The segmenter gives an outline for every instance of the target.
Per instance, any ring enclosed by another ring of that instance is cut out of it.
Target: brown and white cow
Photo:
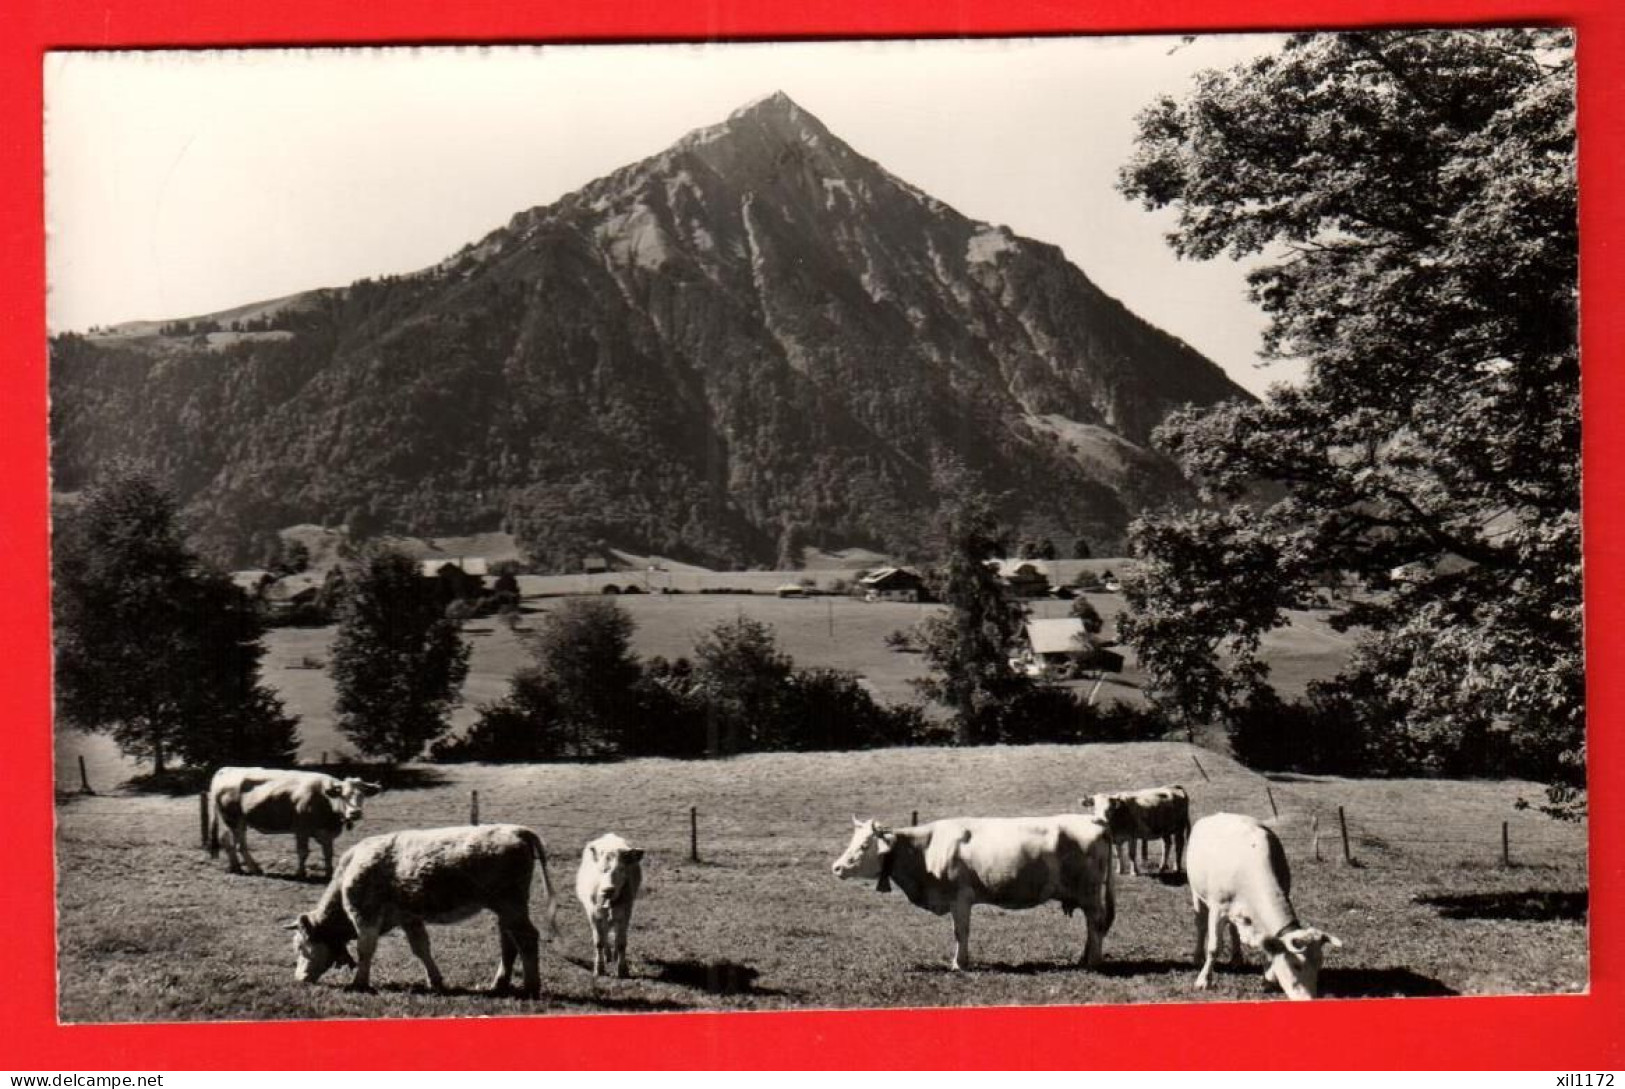
[[[831,868],[839,879],[875,879],[877,891],[888,892],[894,882],[913,904],[939,915],[952,913],[956,941],[951,967],[957,970],[969,967],[968,941],[972,906],[983,903],[1009,909],[1027,909],[1057,900],[1067,915],[1081,908],[1088,928],[1082,963],[1092,968],[1102,963],[1103,942],[1115,915],[1110,836],[1104,823],[1090,816],[1068,814],[1048,817],[944,819],[913,827],[892,829],[853,817],[855,827],[850,844]]]
[[[626,957],[627,934],[634,905],[642,884],[642,849],[632,847],[618,835],[606,834],[585,845],[576,879],[576,893],[591,926],[594,945],[594,975],[605,975],[607,962],[614,961],[620,979],[630,975]]]
[[[539,997],[539,932],[528,916],[531,879],[539,862],[550,931],[555,911],[543,842],[533,830],[514,825],[500,824],[406,831],[370,837],[347,850],[315,908],[288,925],[295,930],[296,980],[313,984],[333,965],[356,967],[350,990],[370,990],[370,968],[380,936],[399,927],[425,970],[430,988],[444,990],[443,977],[432,956],[426,923],[457,923],[487,909],[497,916],[502,959],[490,990],[503,994],[510,989],[516,957],[522,961],[524,997]],[[356,940],[354,960],[347,944]]]
[[[319,772],[224,766],[213,775],[210,787],[210,826],[208,852],[217,858],[223,838],[231,872],[236,873],[245,865],[251,875],[263,872],[247,848],[247,829],[266,834],[294,834],[298,861],[297,876],[304,877],[311,838],[321,845],[327,877],[333,874],[333,845],[336,837],[362,819],[364,797],[377,794],[382,787],[353,777],[341,779]]]
[[[1263,976],[1279,985],[1292,1000],[1315,998],[1325,945],[1340,949],[1342,942],[1328,933],[1300,924],[1289,898],[1291,878],[1285,852],[1275,833],[1251,816],[1219,812],[1197,820],[1190,837],[1187,866],[1196,920],[1196,960],[1202,965],[1194,986],[1207,990],[1222,934],[1228,928],[1233,939],[1231,964],[1242,962],[1242,944],[1262,950],[1270,959]]]
[[[1149,844],[1152,839],[1161,839],[1162,856],[1158,872],[1178,871],[1183,860],[1190,824],[1190,807],[1188,794],[1182,786],[1175,785],[1130,792],[1096,794],[1079,802],[1082,808],[1092,809],[1093,815],[1107,823],[1117,848],[1119,873],[1140,874],[1142,862],[1148,864]]]

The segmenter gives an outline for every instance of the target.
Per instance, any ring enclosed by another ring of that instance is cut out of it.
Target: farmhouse
[[[469,576],[484,577],[489,573],[489,565],[486,557],[427,558],[420,561],[420,572],[423,577],[437,577],[448,567],[454,568]]]
[[[1079,617],[1029,620],[1026,627],[1027,647],[1020,660],[1024,669],[1030,675],[1047,679],[1074,676],[1083,671],[1121,672],[1125,661],[1122,655],[1110,649],[1086,631]]]
[[[1020,561],[1003,560],[995,562],[998,573],[1016,598],[1047,597],[1051,591],[1051,585],[1046,564],[1041,561]]]
[[[923,578],[907,568],[887,567],[876,571],[858,581],[863,588],[865,599],[869,601],[889,601],[916,602],[922,599],[924,588]]]

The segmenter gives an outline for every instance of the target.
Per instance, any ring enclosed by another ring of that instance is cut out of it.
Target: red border
[[[1625,405],[1621,375],[1621,156],[1625,7],[1616,0],[1302,0],[1272,8],[1257,0],[1113,0],[1090,5],[1053,0],[910,0],[882,5],[873,0],[647,0],[619,5],[572,4],[551,12],[508,0],[402,0],[373,4],[326,0],[251,5],[221,0],[12,0],[0,25],[0,346],[8,375],[0,410],[0,547],[9,577],[0,599],[0,628],[10,643],[0,658],[0,765],[8,774],[0,811],[8,834],[0,910],[7,936],[6,979],[0,986],[1,1064],[43,1070],[280,1067],[350,1068],[567,1065],[605,1054],[670,1067],[833,1066],[928,1067],[1344,1067],[1608,1069],[1625,1067],[1625,983],[1621,977],[1625,758],[1615,732],[1623,697],[1604,682],[1621,671],[1621,547],[1610,531],[1625,529],[1625,477],[1618,468],[1625,429],[1607,426]],[[1579,29],[1587,558],[1593,778],[1592,991],[1587,997],[1533,999],[1465,999],[1113,1008],[639,1016],[496,1020],[65,1028],[55,1025],[50,708],[49,693],[41,93],[42,52],[63,47],[449,41],[557,41],[887,36],[1326,27],[1367,23],[1426,24],[1546,21]]]

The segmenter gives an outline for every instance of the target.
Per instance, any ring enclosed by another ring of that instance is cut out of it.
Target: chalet
[[[919,602],[924,595],[924,582],[920,575],[906,568],[888,567],[876,571],[858,581],[867,601],[888,601]]]
[[[1000,576],[1015,597],[1020,598],[1048,597],[1051,591],[1051,583],[1048,576],[1047,565],[1040,561],[1018,560],[994,561]]]
[[[1058,678],[1074,676],[1083,671],[1121,672],[1124,665],[1123,655],[1108,648],[1106,644],[1087,632],[1080,617],[1029,620],[1026,627],[1027,646],[1019,661],[1024,671],[1035,677]]]
[[[438,577],[446,567],[452,567],[467,575],[482,578],[489,573],[489,562],[483,557],[441,558],[425,559],[420,561],[420,572],[423,577]]]

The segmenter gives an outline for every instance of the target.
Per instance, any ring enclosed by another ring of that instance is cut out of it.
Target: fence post
[[[480,821],[479,804],[479,794],[478,790],[471,790],[470,795],[470,814],[469,823],[472,825],[479,825]]]
[[[1338,815],[1345,863],[1352,865],[1353,861],[1349,841],[1344,806],[1338,805]]]
[[[1272,812],[1273,817],[1279,817],[1279,812],[1270,785],[1266,783],[1266,791]]]
[[[209,793],[206,788],[199,795],[200,829],[200,845],[207,850],[209,843]]]
[[[1210,778],[1193,752],[1192,755],[1192,759],[1196,766],[1204,781],[1210,781]]]
[[[1320,839],[1319,818],[1318,811],[1312,815],[1311,828],[1314,858],[1318,862],[1322,861]]]
[[[691,805],[690,812],[690,860],[697,863],[700,859],[698,849],[697,824],[697,807]]]
[[[1501,826],[1502,854],[1502,863],[1504,867],[1510,868],[1511,864],[1510,858],[1509,837],[1509,822],[1504,819]]]
[[[911,814],[911,826],[917,826],[919,823],[919,818],[918,811],[914,810]]]
[[[324,767],[328,765],[327,755],[327,751],[323,750],[320,754],[320,766]]]
[[[80,753],[77,758],[78,766],[81,779],[81,785],[82,793],[90,795],[95,793],[89,783],[84,756]]]

